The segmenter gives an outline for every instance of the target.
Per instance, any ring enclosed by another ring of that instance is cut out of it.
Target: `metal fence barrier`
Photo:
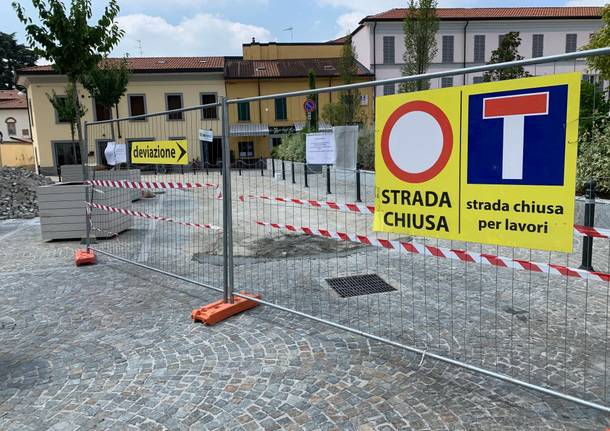
[[[289,138],[285,135],[260,137],[257,127],[242,127],[239,138],[232,134],[229,114],[241,103],[260,104],[261,112],[278,98],[285,98],[289,110],[303,105],[303,96],[318,93],[321,105],[342,100],[345,91],[359,90],[369,95],[359,131],[360,148],[372,145],[374,125],[374,94],[383,94],[384,86],[425,79],[448,85],[442,78],[455,77],[454,84],[470,83],[484,71],[524,65],[534,73],[571,71],[587,56],[610,55],[610,48],[352,85],[248,98],[142,116],[86,124],[88,163],[103,164],[102,149],[109,140],[130,145],[140,140],[187,139],[189,164],[181,166],[133,166],[129,161],[121,168],[103,171],[90,170],[92,237],[98,237],[91,246],[95,251],[139,266],[222,292],[224,301],[230,303],[240,290],[262,294],[264,304],[376,340],[435,359],[610,413],[609,385],[610,321],[610,243],[603,230],[597,236],[587,229],[574,230],[574,252],[569,254],[372,232],[372,215],[374,211],[374,175],[372,171],[314,167],[293,161],[255,158],[246,162],[240,154],[231,154],[231,142],[249,142],[255,149]],[[585,243],[594,271],[580,269],[584,238],[597,237]],[[214,142],[199,141],[198,130],[213,130]]]

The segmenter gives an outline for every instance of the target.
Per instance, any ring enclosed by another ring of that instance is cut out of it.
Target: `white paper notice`
[[[333,133],[310,133],[306,135],[306,160],[308,164],[319,164],[324,165],[335,164],[336,160],[336,147]]]
[[[199,139],[200,141],[209,142],[213,142],[214,136],[214,134],[212,130],[206,130],[200,129],[199,132]]]
[[[123,163],[127,163],[127,156],[126,145],[124,144],[116,144],[115,147],[115,159],[117,164]]]
[[[126,163],[127,161],[126,145],[122,144],[118,144],[112,141],[107,143],[104,153],[108,165],[113,166],[122,163]]]
[[[108,142],[104,151],[105,158],[108,165],[112,166],[116,166],[115,149],[116,143],[114,142]]]

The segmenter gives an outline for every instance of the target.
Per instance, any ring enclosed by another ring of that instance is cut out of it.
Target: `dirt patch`
[[[316,259],[324,259],[340,257],[345,257],[372,247],[367,245],[335,240],[327,238],[293,234],[283,234],[278,236],[259,238],[255,239],[246,245],[245,244],[235,247],[234,262],[236,266],[265,261],[269,261],[303,257],[310,257]],[[196,262],[222,266],[222,249],[210,253],[195,253],[191,259]],[[410,237],[400,239],[406,242],[411,241]]]
[[[266,237],[256,239],[253,243],[253,255],[262,258],[287,258],[328,254],[345,253],[350,254],[355,251],[368,247],[367,245],[358,244],[319,237],[314,237],[306,235],[285,235],[277,237]]]

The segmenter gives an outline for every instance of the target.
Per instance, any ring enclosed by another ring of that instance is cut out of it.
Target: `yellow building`
[[[342,47],[341,43],[298,44],[290,43],[271,43],[263,44],[254,42],[243,46],[243,58],[226,58],[225,65],[226,94],[229,99],[238,99],[258,96],[278,94],[309,89],[308,74],[312,69],[316,75],[316,84],[318,88],[340,85],[339,64]],[[269,157],[273,148],[281,143],[282,136],[300,131],[306,123],[307,115],[304,109],[305,96],[299,96],[233,104],[229,110],[231,151],[234,159],[255,160],[261,157]],[[373,117],[373,88],[360,89],[362,110],[369,122]],[[336,102],[341,95],[337,92],[319,94],[317,111],[321,113],[327,103]],[[373,80],[373,74],[359,63],[355,82]],[[333,125],[325,124],[320,114],[320,129],[328,129]]]
[[[128,67],[132,73],[126,94],[119,104],[118,112],[110,112],[95,102],[84,89],[79,87],[80,102],[87,110],[84,120],[90,123],[115,118],[123,118],[217,102],[221,96],[234,99],[303,90],[308,89],[308,74],[311,69],[317,74],[317,88],[340,85],[339,64],[343,41],[324,43],[253,43],[243,45],[243,57],[190,57],[128,58]],[[196,160],[214,165],[221,161],[221,143],[222,129],[220,109],[207,109],[141,119],[123,120],[118,128],[105,124],[90,126],[88,135],[88,164],[105,164],[104,148],[109,141],[127,144],[140,140],[186,139],[189,145],[188,156],[190,161]],[[65,98],[67,78],[55,72],[51,66],[35,66],[18,70],[18,84],[26,89],[31,113],[31,124],[36,162],[42,174],[56,174],[60,165],[81,164],[81,153],[77,140],[72,138],[69,124],[54,109],[48,98],[53,93]],[[303,129],[307,119],[303,105],[306,97],[290,97],[249,103],[231,104],[229,112],[231,160],[253,161],[270,156],[273,146],[281,143],[281,137]],[[369,122],[373,117],[373,92],[369,88],[360,90],[361,107]],[[319,94],[317,110],[321,113],[327,103],[338,101],[339,93]],[[215,140],[210,143],[199,141],[198,129],[213,130]],[[373,80],[373,75],[359,63],[356,81]],[[320,115],[321,129],[329,129],[331,125],[324,124]]]
[[[214,102],[225,95],[224,75],[224,57],[165,57],[161,58],[128,58],[128,66],[132,73],[126,94],[119,104],[118,118],[164,111]],[[36,66],[18,70],[18,84],[26,88],[31,109],[32,135],[38,165],[42,174],[56,174],[60,165],[81,163],[81,153],[77,143],[72,138],[69,124],[59,117],[48,99],[49,94],[65,95],[67,78],[55,72],[51,66]],[[201,158],[203,147],[197,136],[199,128],[212,129],[218,144],[222,131],[219,110],[208,110],[204,112],[198,111],[181,115],[155,117],[144,121],[138,120],[122,122],[120,130],[115,130],[115,140],[122,144],[144,139],[156,140],[178,138],[186,138],[189,142],[189,159]],[[88,163],[101,164],[105,161],[103,151],[106,142],[112,139],[110,127],[97,127],[90,130],[89,150]],[[97,104],[80,86],[81,103],[87,110],[84,120],[89,122],[105,120],[117,116],[116,112],[109,112]]]

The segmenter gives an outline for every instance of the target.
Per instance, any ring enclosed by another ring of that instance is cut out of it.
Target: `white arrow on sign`
[[[487,98],[483,99],[483,119],[504,118],[503,131],[502,180],[523,180],[525,117],[529,116],[548,115],[549,105],[549,92],[534,93]]]

